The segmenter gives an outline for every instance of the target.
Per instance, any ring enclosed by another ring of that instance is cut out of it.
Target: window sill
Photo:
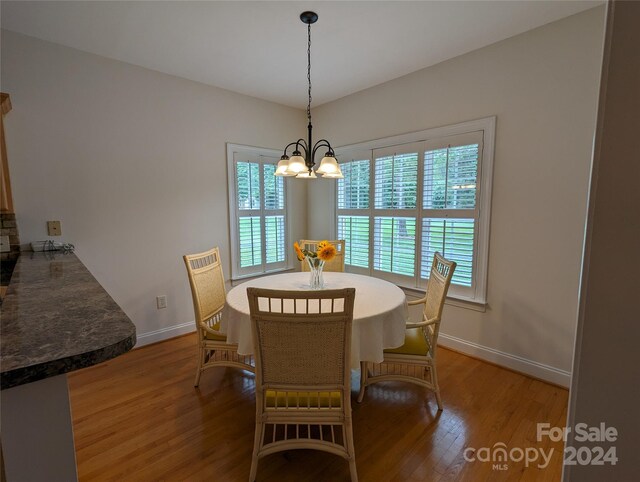
[[[288,267],[286,268],[282,268],[269,271],[263,273],[255,274],[251,274],[240,276],[235,277],[230,279],[230,282],[232,287],[249,280],[253,279],[257,279],[266,276],[294,271],[296,269],[292,267]]]
[[[481,312],[486,312],[488,304],[489,303],[472,301],[465,299],[447,296],[445,303],[447,305],[455,306],[461,308]],[[425,291],[413,288],[399,286],[405,293],[409,297],[417,299],[421,298],[425,296]]]

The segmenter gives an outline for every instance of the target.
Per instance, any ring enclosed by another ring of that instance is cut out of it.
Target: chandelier
[[[308,26],[308,48],[307,52],[308,62],[307,74],[308,82],[308,104],[307,109],[308,127],[308,140],[300,139],[287,145],[279,162],[275,174],[277,176],[295,176],[296,178],[315,179],[319,173],[323,178],[343,179],[341,170],[336,159],[334,150],[326,139],[322,139],[313,144],[312,139],[311,104],[311,25],[318,20],[318,16],[315,12],[307,11],[300,15],[300,20]],[[318,168],[314,171],[316,151],[327,148]],[[289,148],[294,148],[290,158],[287,153]]]

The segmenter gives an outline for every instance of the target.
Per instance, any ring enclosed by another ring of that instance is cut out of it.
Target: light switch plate
[[[9,252],[10,250],[10,245],[9,236],[0,236],[0,252]]]
[[[51,236],[60,236],[61,234],[61,225],[60,221],[48,221],[47,223],[48,235]]]

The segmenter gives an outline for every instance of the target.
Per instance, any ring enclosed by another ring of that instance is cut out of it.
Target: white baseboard
[[[169,327],[163,328],[146,333],[137,335],[137,342],[134,348],[138,348],[149,344],[154,343],[195,331],[195,320],[187,322]]]
[[[571,380],[571,373],[557,368],[488,347],[464,340],[441,332],[439,336],[439,344],[446,348],[450,348],[455,350],[532,376],[564,387],[569,388]],[[191,321],[138,335],[135,348],[137,348],[195,331],[195,321]]]
[[[483,360],[485,360],[510,369],[530,375],[533,377],[553,383],[564,387],[569,388],[571,380],[571,372],[563,370],[521,357],[507,353],[464,340],[441,332],[439,335],[438,344]]]

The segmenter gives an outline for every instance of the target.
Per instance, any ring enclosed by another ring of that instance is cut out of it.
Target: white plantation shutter
[[[478,171],[478,161],[479,143],[467,145],[447,147],[426,151],[424,157],[424,164],[423,209],[474,209],[476,204],[476,194]]]
[[[448,296],[482,303],[486,302],[486,285],[490,203],[495,117],[460,124],[365,143],[345,148],[338,153],[345,178],[338,183],[336,195],[338,237],[346,241],[345,265],[347,270],[381,277],[406,287],[425,288],[435,251],[457,262]]]
[[[421,149],[421,142],[373,150],[374,166],[374,208],[372,213],[374,221],[373,244],[373,272],[382,272],[383,277],[402,284],[414,284],[416,263],[416,222],[418,211],[418,168]]]
[[[435,252],[439,252],[449,259],[455,260],[457,264],[451,283],[471,288],[473,279],[473,264],[475,219],[452,219],[422,218],[422,240],[420,276],[426,280],[430,275],[431,263]]]
[[[256,162],[241,161],[236,163],[237,183],[237,206],[239,211],[256,210],[260,208],[260,181],[259,164]]]
[[[369,216],[345,216],[339,215],[337,228],[338,238],[345,240],[345,252],[344,257],[346,265],[362,268],[369,268],[369,251],[370,229],[370,223]]]
[[[368,274],[370,262],[370,220],[369,216],[370,208],[371,160],[370,161],[371,151],[351,151],[340,154],[340,165],[345,179],[339,179],[336,186],[337,194],[337,239],[345,239],[345,266],[348,271]]]
[[[285,224],[284,215],[280,215],[278,216],[265,216],[265,224],[266,258],[266,263],[269,264],[281,262],[285,260],[286,254]]]
[[[395,153],[388,155],[374,151],[375,161],[375,209],[416,209],[418,152],[402,153]]]
[[[287,230],[286,197],[284,178],[274,176],[278,158],[276,154],[269,151],[249,147],[229,145],[228,150],[230,173],[232,180],[230,192],[230,212],[232,236],[232,274],[234,278],[258,274],[287,267]]]
[[[280,210],[284,209],[284,181],[282,177],[277,177],[274,175],[276,168],[276,164],[269,164],[263,164],[264,194],[264,210]]]
[[[259,216],[242,216],[238,218],[239,231],[240,267],[245,268],[254,266],[258,266],[262,264],[261,219]]]
[[[263,170],[264,202],[263,209],[265,224],[265,245],[266,269],[286,260],[286,238],[285,234],[284,197],[284,177],[275,177],[276,164],[270,163],[263,163]]]
[[[415,225],[416,221],[415,217],[374,217],[374,236],[373,240],[374,252],[374,269],[379,271],[413,277],[415,270],[416,246]]]
[[[339,179],[337,185],[338,196],[337,201],[338,209],[369,209],[370,173],[370,159],[366,159],[341,162],[341,169],[345,179]]]
[[[425,142],[423,173],[423,200],[421,226],[421,247],[420,278],[425,281],[429,275],[433,254],[437,251],[447,258],[456,262],[457,266],[452,279],[452,293],[473,298],[476,267],[474,262],[477,243],[476,229],[478,225],[479,213],[477,199],[479,172],[482,147],[482,131],[467,134],[429,141]]]
[[[240,267],[245,268],[262,265],[262,224],[260,215],[260,166],[259,162],[239,161],[235,164],[236,176],[236,185],[239,234],[238,232],[239,244]]]

